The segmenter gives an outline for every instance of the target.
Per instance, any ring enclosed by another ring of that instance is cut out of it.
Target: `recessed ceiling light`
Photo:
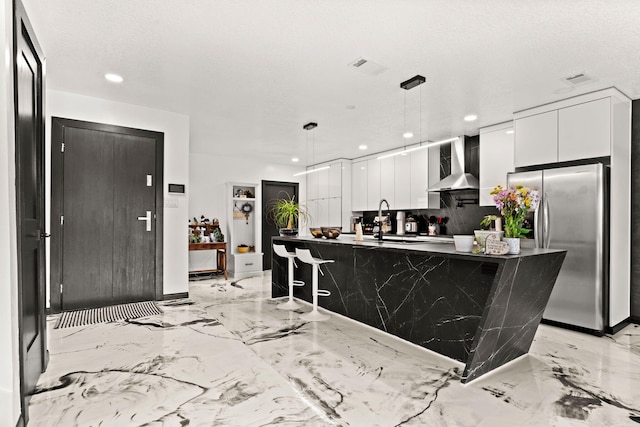
[[[124,82],[123,81],[123,79],[120,75],[108,73],[106,74],[105,75],[105,79],[106,79],[111,82],[118,83]]]
[[[403,133],[403,137],[406,139],[409,139],[413,137],[413,133],[408,131]]]
[[[298,162],[299,160],[299,158],[295,157],[291,158],[291,161],[294,162]]]
[[[363,144],[364,145],[360,145],[357,147],[361,150],[367,150],[368,148],[368,146]]]
[[[514,130],[512,129],[508,130],[507,129],[506,134],[513,134],[514,132]]]
[[[477,120],[477,115],[473,114],[469,114],[471,115],[466,115],[463,120],[469,122]]]

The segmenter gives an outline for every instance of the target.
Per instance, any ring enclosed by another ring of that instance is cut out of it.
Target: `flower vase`
[[[520,252],[520,238],[503,238],[504,243],[505,241],[509,246],[509,250],[508,254],[519,254]]]

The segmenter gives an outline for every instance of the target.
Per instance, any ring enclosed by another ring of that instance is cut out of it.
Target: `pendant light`
[[[329,169],[331,166],[327,166],[316,168],[314,164],[315,151],[314,136],[313,130],[319,125],[314,122],[310,122],[302,126],[304,130],[308,131],[306,139],[307,151],[307,159],[308,159],[309,132],[311,134],[312,156],[312,160],[311,164],[313,168],[305,171],[294,174],[293,176],[299,176],[303,175],[317,172],[323,170]],[[307,161],[307,169],[309,166],[309,162]]]

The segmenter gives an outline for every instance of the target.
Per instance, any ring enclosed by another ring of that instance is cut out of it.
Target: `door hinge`
[[[61,152],[64,152],[65,150],[65,143],[61,143]]]
[[[64,216],[61,216],[60,219],[60,225],[64,225]]]
[[[60,283],[60,294],[64,293],[63,292],[63,285],[64,284]]]

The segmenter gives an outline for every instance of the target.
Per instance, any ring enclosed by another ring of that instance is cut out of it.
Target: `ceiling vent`
[[[583,73],[581,73],[565,78],[564,80],[571,85],[574,86],[582,85],[593,81],[593,79],[587,75]]]
[[[365,74],[373,76],[381,74],[388,69],[370,60],[361,57],[352,62],[347,65],[356,70]]]

